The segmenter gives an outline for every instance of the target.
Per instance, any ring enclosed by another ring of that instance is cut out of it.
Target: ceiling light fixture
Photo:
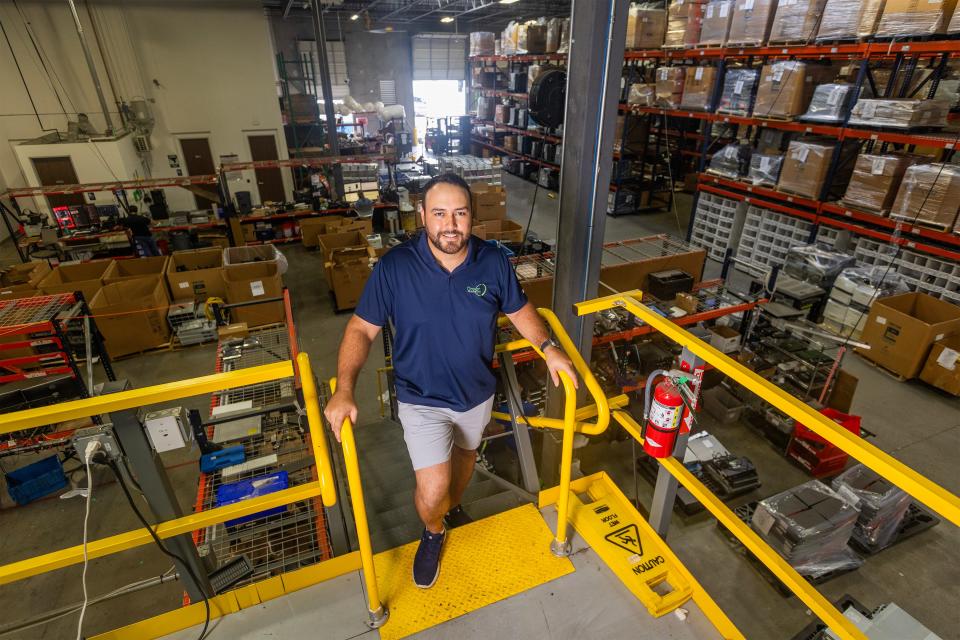
[[[350,18],[351,21],[354,21],[358,19],[359,18],[359,14],[353,14]]]
[[[513,4],[519,1],[520,0],[499,0],[500,5],[501,4],[505,4],[506,5]]]
[[[454,22],[454,17],[450,16],[446,16],[442,18],[441,18],[440,22],[443,23],[449,23]]]

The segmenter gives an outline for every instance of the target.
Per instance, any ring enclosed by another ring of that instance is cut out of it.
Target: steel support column
[[[336,117],[333,99],[329,63],[326,46],[327,40],[324,20],[321,3],[317,0],[313,0],[311,4],[311,13],[315,28],[318,66],[322,95],[324,103],[325,125],[330,154],[335,157],[340,155],[338,134],[336,127]],[[339,164],[330,165],[334,175],[333,186],[338,200],[342,200],[344,196],[342,169]]]
[[[558,262],[554,280],[552,307],[588,365],[591,359],[593,316],[577,317],[573,304],[597,296],[603,244],[607,201],[612,171],[613,154],[629,3],[613,0],[573,0],[572,9],[570,48],[568,59],[563,151],[559,184]],[[559,438],[547,430],[544,434],[540,468],[544,485],[549,486],[556,482],[560,458]],[[547,416],[558,417],[563,413],[563,392],[548,385]]]
[[[559,257],[554,284],[553,309],[585,359],[589,364],[592,336],[592,317],[577,317],[573,304],[597,296],[607,200],[612,169],[615,122],[617,112],[628,8],[627,3],[610,0],[574,0],[572,9],[571,40],[568,64],[563,152],[559,194],[560,198],[557,253]]]
[[[143,494],[157,522],[164,522],[185,516],[177,500],[159,455],[153,449],[142,426],[133,409],[110,413],[115,434],[137,478]],[[185,562],[200,581],[199,585],[184,565],[178,560],[174,562],[185,589],[193,602],[201,602],[205,595],[210,598],[215,595],[204,566],[189,533],[166,539],[165,546]]]

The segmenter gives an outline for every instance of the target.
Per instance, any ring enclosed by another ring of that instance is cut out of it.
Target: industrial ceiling
[[[347,20],[355,15],[364,20],[371,28],[383,28],[395,25],[404,26],[427,22],[438,22],[444,18],[452,18],[458,29],[464,31],[477,30],[482,23],[490,26],[506,24],[510,19],[561,16],[568,16],[570,11],[570,0],[518,0],[508,4],[495,0],[319,0],[327,16]],[[272,12],[277,12],[286,17],[302,17],[310,11],[310,0],[263,0],[263,6]]]

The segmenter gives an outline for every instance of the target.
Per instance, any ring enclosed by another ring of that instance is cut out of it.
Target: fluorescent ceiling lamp
[[[350,18],[350,20],[354,21],[358,19],[359,18],[359,14],[353,14]]]
[[[443,23],[450,23],[454,21],[454,17],[450,16],[446,16],[439,20]]]
[[[499,0],[499,3],[507,5],[508,4],[513,4],[519,1],[520,0]]]

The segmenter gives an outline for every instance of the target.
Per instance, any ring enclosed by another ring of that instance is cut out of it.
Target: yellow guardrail
[[[383,625],[386,621],[389,613],[380,598],[376,575],[371,541],[359,465],[359,459],[351,419],[346,417],[341,428],[340,436],[352,505],[362,567],[367,596],[369,625],[375,628]],[[332,392],[336,391],[337,381],[335,377],[330,379],[329,384]]]
[[[762,378],[733,359],[651,310],[640,302],[641,291],[631,291],[576,304],[578,314],[583,315],[616,307],[625,309],[777,408],[797,420],[956,524],[960,524],[960,498],[954,495],[879,449],[847,431],[814,409]],[[657,461],[684,486],[815,614],[843,639],[867,640],[863,633],[734,513],[673,456]],[[615,410],[612,417],[633,437],[643,443],[642,428],[627,412]]]
[[[294,376],[293,361],[277,363],[158,385],[44,407],[0,415],[0,434],[75,419],[125,410],[248,385],[269,382]],[[319,400],[308,355],[301,352],[296,361],[303,385],[305,406],[318,480],[260,497],[166,521],[155,526],[154,530],[162,540],[240,517],[319,496],[325,506],[335,505],[337,497],[334,477],[320,417]],[[84,558],[83,545],[78,545],[0,566],[0,585],[83,562]],[[90,560],[152,543],[152,537],[146,529],[141,528],[89,542],[87,546],[87,556]]]

